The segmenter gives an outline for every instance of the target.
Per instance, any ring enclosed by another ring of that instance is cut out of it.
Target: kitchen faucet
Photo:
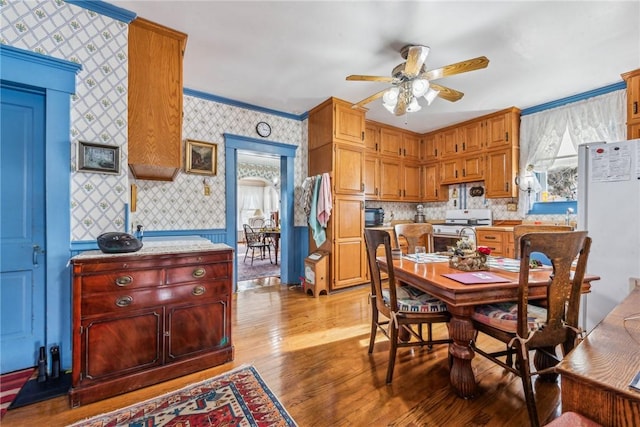
[[[570,207],[566,209],[565,223],[566,225],[570,225],[570,215],[574,213],[574,209]]]

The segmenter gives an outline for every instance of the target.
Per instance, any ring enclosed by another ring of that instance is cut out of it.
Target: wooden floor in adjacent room
[[[483,358],[475,357],[473,364],[482,394],[468,401],[457,397],[449,386],[446,345],[435,347],[432,351],[403,348],[399,350],[393,385],[385,385],[388,344],[380,333],[372,356],[367,353],[370,323],[370,306],[368,302],[368,285],[316,298],[304,293],[300,287],[281,285],[276,278],[240,283],[240,292],[234,295],[232,340],[235,347],[235,360],[231,363],[71,410],[65,396],[9,411],[0,423],[3,427],[20,426],[64,426],[88,417],[113,410],[157,396],[218,374],[243,364],[253,364],[271,389],[300,426],[527,426],[528,418],[520,380]],[[560,384],[535,383],[539,412],[543,425],[560,414]],[[435,330],[446,335],[445,327]],[[486,346],[493,343],[481,341]]]

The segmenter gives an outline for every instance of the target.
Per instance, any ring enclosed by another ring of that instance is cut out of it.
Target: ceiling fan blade
[[[420,77],[430,81],[453,75],[485,68],[489,65],[489,60],[484,56],[483,56],[452,64],[436,69],[425,72]]]
[[[431,83],[430,86],[433,89],[439,91],[438,97],[439,97],[452,102],[455,102],[461,99],[465,95],[462,92],[443,86],[433,83]]]
[[[396,105],[393,112],[397,116],[401,116],[405,114],[408,106],[406,101],[406,97],[401,95],[402,96],[398,96],[397,104]]]
[[[381,98],[388,89],[384,89],[362,100],[357,103],[352,105],[352,108],[358,108],[363,106],[379,98]]]
[[[384,76],[379,76],[359,75],[350,75],[346,77],[346,80],[351,81],[377,81],[382,82],[395,83],[396,79],[394,77]]]
[[[429,48],[425,46],[409,46],[406,56],[407,60],[405,65],[403,74],[407,77],[410,78],[416,77],[420,72],[426,60],[427,56],[429,52]],[[402,52],[403,57],[405,52]]]

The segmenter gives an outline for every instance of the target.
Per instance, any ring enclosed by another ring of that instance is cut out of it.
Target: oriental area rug
[[[188,386],[176,391],[118,410],[75,423],[69,427],[107,427],[122,426],[133,427],[206,426],[249,426],[264,427],[297,426],[294,421],[268,387],[253,366],[242,366],[236,369],[213,378]]]

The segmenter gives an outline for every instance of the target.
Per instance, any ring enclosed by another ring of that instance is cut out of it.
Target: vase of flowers
[[[449,265],[456,269],[466,271],[475,271],[488,270],[487,261],[487,256],[491,254],[491,249],[485,246],[475,247],[475,238],[473,241],[466,236],[464,236],[456,242],[456,247],[451,248],[451,254],[449,258]],[[475,230],[471,230],[475,233]]]

